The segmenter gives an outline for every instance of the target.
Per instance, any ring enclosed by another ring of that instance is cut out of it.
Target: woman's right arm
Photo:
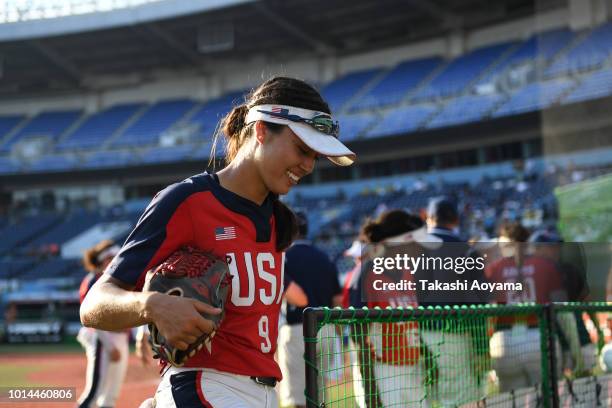
[[[80,308],[81,321],[84,326],[104,330],[115,331],[150,323],[155,324],[159,331],[167,340],[169,344],[183,350],[196,341],[198,337],[205,333],[209,333],[216,329],[215,324],[211,321],[203,317],[201,313],[212,314],[219,314],[220,310],[197,300],[153,292],[134,292],[132,287],[104,273],[89,291]]]

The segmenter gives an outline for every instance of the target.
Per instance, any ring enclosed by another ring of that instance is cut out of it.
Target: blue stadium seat
[[[574,46],[570,51],[554,61],[550,67],[545,72],[545,77],[556,77],[562,75],[593,69],[602,66],[612,53],[612,23],[607,23],[595,29],[589,34],[579,43]]]
[[[33,118],[1,147],[0,151],[8,151],[17,142],[31,137],[42,136],[48,136],[53,142],[74,123],[81,115],[81,111],[65,111],[43,112]]]
[[[79,166],[79,160],[74,154],[55,154],[53,155],[46,155],[41,157],[32,163],[27,170],[32,172],[63,171],[71,170]]]
[[[78,260],[57,258],[53,258],[39,263],[18,275],[20,280],[33,280],[37,279],[60,278],[73,276],[77,275],[84,276],[85,273]]]
[[[438,110],[438,106],[433,104],[423,104],[419,105],[413,105],[405,106],[393,109],[387,112],[383,119],[366,133],[368,138],[384,136],[410,132],[419,129],[432,114]]]
[[[579,86],[570,92],[568,96],[563,99],[561,103],[566,104],[578,102],[586,100],[595,99],[607,96],[612,95],[612,70],[607,68],[584,76]]]
[[[82,167],[87,168],[121,167],[136,164],[140,162],[140,156],[136,155],[132,152],[128,150],[110,150],[108,151],[99,151],[91,154],[86,158]]]
[[[326,85],[321,91],[324,98],[328,103],[333,113],[336,114],[341,111],[345,103],[350,99],[361,89],[376,76],[384,70],[380,68],[379,68],[355,72],[342,76]]]
[[[0,143],[4,137],[24,119],[24,115],[8,115],[6,116],[0,116]]]
[[[357,139],[363,132],[377,120],[376,116],[372,113],[368,112],[362,112],[364,113],[346,114],[337,115],[336,117],[339,122],[340,128],[340,139],[345,142]]]
[[[502,104],[499,109],[494,112],[492,116],[497,117],[515,114],[547,108],[559,100],[562,94],[572,86],[572,82],[564,79],[559,79],[529,84],[521,88],[513,93],[509,100]]]
[[[214,133],[219,122],[233,107],[244,102],[244,95],[246,91],[239,91],[226,94],[206,102],[189,118],[188,122],[199,126],[199,130],[198,135],[201,140],[212,140]]]
[[[496,77],[512,67],[518,66],[527,63],[546,63],[571,42],[575,34],[568,29],[557,29],[536,34],[532,36],[522,44],[506,58],[488,72],[478,83],[481,84],[488,83],[496,79]]]
[[[150,164],[168,162],[176,162],[181,161],[191,155],[195,147],[189,143],[184,145],[172,146],[154,147],[143,153],[141,163],[145,163]]]
[[[61,221],[61,217],[53,214],[46,214],[42,215],[25,218],[15,223],[13,223],[5,227],[0,233],[2,240],[0,240],[0,254],[4,253],[15,248],[14,247],[28,244],[31,240],[47,231]]]
[[[24,259],[17,259],[15,260],[6,260],[0,261],[0,279],[11,279],[20,278],[23,273],[32,268],[35,264],[34,260]]]
[[[478,77],[512,45],[508,43],[503,43],[474,50],[450,62],[447,67],[432,79],[430,83],[419,91],[413,96],[413,100],[422,100],[435,98],[448,97],[462,93],[470,83]]]
[[[171,100],[161,101],[150,106],[137,121],[122,132],[113,143],[113,146],[140,146],[157,144],[160,135],[174,125],[194,107],[196,103],[190,100],[181,99],[179,100]]]
[[[0,156],[0,174],[9,174],[18,172],[21,168],[21,166],[8,156]]]
[[[406,61],[398,65],[389,72],[381,81],[362,97],[352,104],[351,111],[357,110],[382,107],[398,103],[434,70],[442,63],[441,58],[436,57],[417,60]]]
[[[144,105],[142,104],[127,104],[115,106],[97,113],[93,114],[67,137],[57,144],[56,148],[60,150],[90,149],[99,147],[133,115]]]
[[[30,241],[27,246],[31,248],[37,248],[44,245],[53,244],[61,245],[100,222],[102,218],[98,212],[83,212],[77,212],[63,219],[62,222],[49,229],[44,233],[38,234],[36,238]]]
[[[428,128],[435,128],[482,120],[504,97],[499,94],[492,94],[490,95],[470,95],[462,96],[449,100],[442,110],[425,126]]]

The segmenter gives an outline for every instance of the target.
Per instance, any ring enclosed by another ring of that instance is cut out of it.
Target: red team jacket
[[[221,187],[215,175],[203,173],[168,187],[156,195],[139,220],[120,252],[106,270],[114,277],[141,290],[147,270],[161,263],[173,252],[182,246],[189,245],[214,252],[219,257],[228,257],[233,278],[224,318],[212,341],[210,353],[205,347],[186,363],[185,367],[204,367],[226,372],[250,376],[271,376],[280,380],[282,376],[274,357],[277,346],[278,321],[284,285],[284,253],[276,251],[275,221],[270,197],[260,206]]]

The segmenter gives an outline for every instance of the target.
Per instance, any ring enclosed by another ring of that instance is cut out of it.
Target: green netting
[[[601,304],[596,305],[574,304],[551,307],[536,305],[499,306],[491,305],[460,307],[401,309],[312,309],[306,312],[312,317],[304,320],[315,327],[305,327],[306,338],[307,400],[309,406],[326,407],[449,407],[472,406],[503,407],[556,406],[560,401],[567,406],[588,406],[599,401],[604,406],[608,406],[606,377],[594,367],[596,359],[579,367],[568,365],[568,357],[581,352],[575,346],[575,339],[563,339],[569,321],[584,311],[601,314],[612,310],[612,306]],[[571,405],[567,398],[574,398],[587,405]],[[589,382],[585,378],[597,379]]]

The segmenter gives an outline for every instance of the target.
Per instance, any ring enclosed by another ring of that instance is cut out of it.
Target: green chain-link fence
[[[312,308],[305,311],[304,329],[306,378],[306,399],[308,407],[547,407],[570,406],[583,407],[612,406],[612,388],[607,384],[612,380],[595,367],[595,354],[602,344],[585,337],[579,326],[584,314],[589,313],[593,322],[591,330],[599,328],[599,315],[612,311],[612,304],[576,304],[530,305],[505,306],[490,305],[404,309],[400,308],[345,309]],[[598,340],[604,335],[599,331]]]

